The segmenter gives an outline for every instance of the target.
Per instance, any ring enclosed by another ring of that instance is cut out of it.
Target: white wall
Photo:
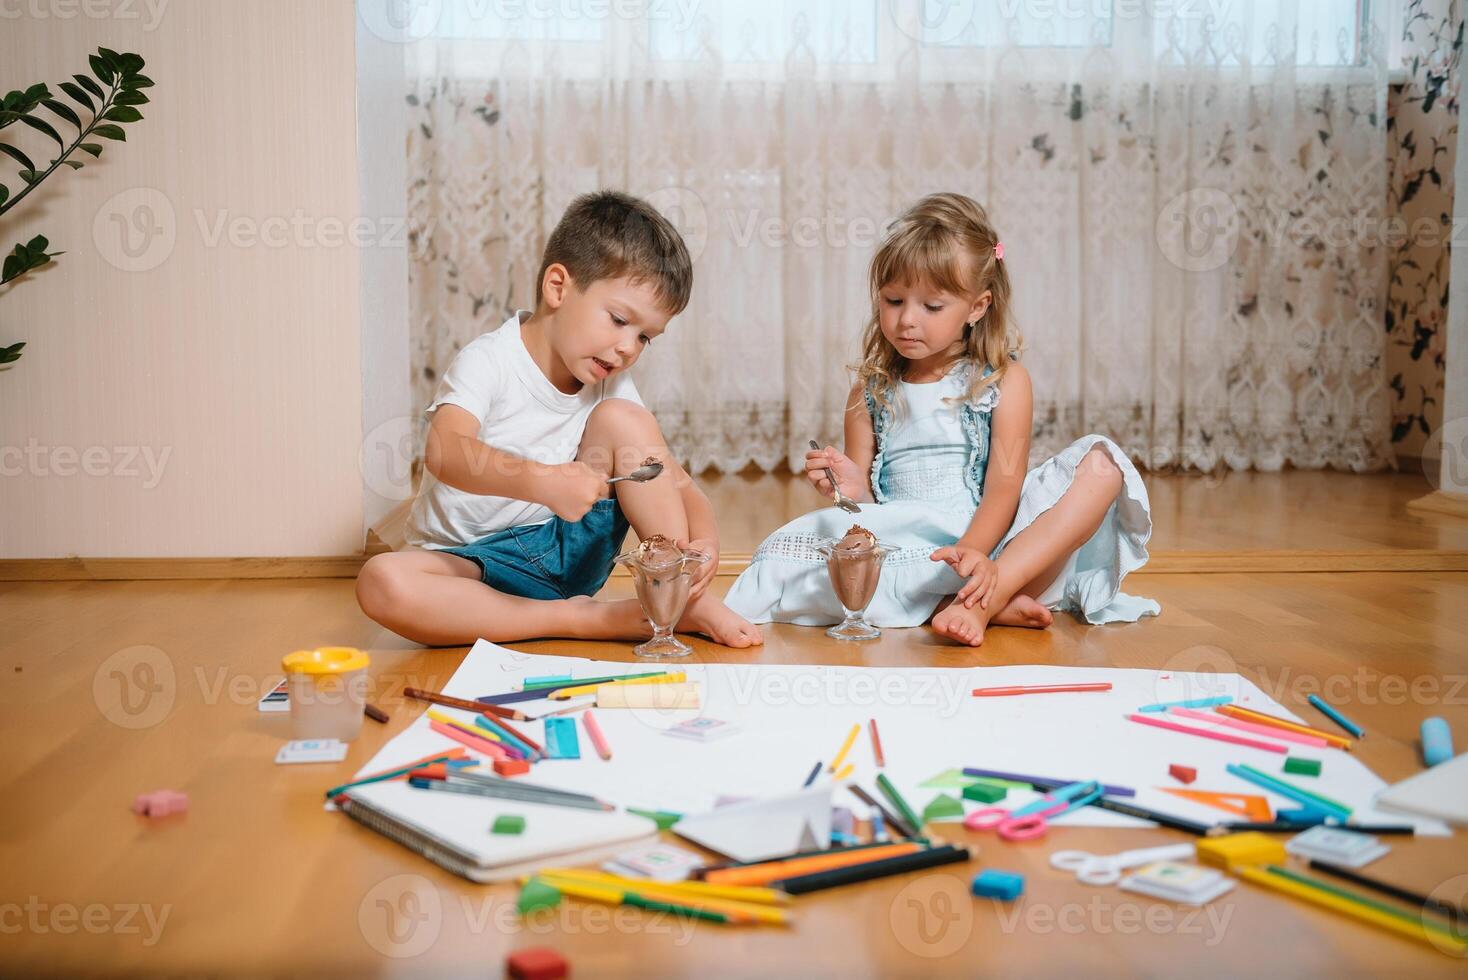
[[[362,249],[345,242],[347,227],[361,213],[356,132],[355,19],[352,0],[141,0],[79,4],[43,1],[4,4],[0,30],[0,85],[7,89],[68,78],[98,45],[141,54],[155,83],[143,120],[81,172],[58,172],[0,223],[3,249],[41,232],[66,253],[53,267],[13,284],[0,302],[0,343],[28,340],[23,358],[0,376],[0,557],[350,555],[363,546],[364,508],[358,457],[364,411],[359,282]],[[17,137],[26,149],[44,153],[45,137],[27,130]],[[163,229],[146,240],[138,229]]]

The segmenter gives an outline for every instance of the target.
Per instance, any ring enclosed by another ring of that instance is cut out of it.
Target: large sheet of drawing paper
[[[1284,755],[1139,725],[1123,718],[1145,704],[1227,694],[1242,706],[1300,720],[1244,677],[1232,674],[1034,665],[961,668],[612,663],[581,658],[523,654],[479,640],[443,691],[461,699],[516,690],[524,677],[567,674],[589,677],[660,669],[682,670],[703,688],[700,710],[594,709],[614,756],[604,762],[592,748],[578,719],[581,759],[540,761],[523,780],[597,795],[619,805],[687,813],[708,812],[720,797],[769,798],[797,792],[816,761],[830,762],[854,723],[863,727],[847,760],[856,763],[851,781],[876,795],[875,776],[883,771],[919,813],[940,791],[956,797],[960,791],[922,786],[945,770],[973,767],[1133,787],[1140,806],[1207,823],[1243,818],[1161,791],[1165,787],[1267,796],[1277,809],[1298,805],[1225,772],[1229,763],[1245,763],[1348,805],[1356,822],[1415,823],[1420,833],[1447,834],[1446,824],[1373,809],[1372,799],[1386,784],[1349,752],[1290,745],[1290,754],[1324,762],[1317,778],[1282,774]],[[421,717],[370,760],[363,773],[399,765],[457,744],[431,731]],[[1113,684],[1109,692],[973,698],[973,687],[1101,682]],[[706,744],[664,734],[674,724],[700,715],[735,723],[739,732]],[[1145,826],[1132,819],[1087,806],[1060,818],[1057,825]],[[1172,763],[1197,769],[1197,780],[1186,788],[1167,774]],[[867,727],[876,718],[886,767],[877,769]],[[869,809],[842,787],[832,799],[865,817]],[[545,700],[515,705],[531,715],[554,706]],[[1027,791],[1011,791],[1005,806],[1033,799]],[[525,733],[539,740],[543,722],[524,722]],[[1201,722],[1176,719],[1194,727],[1212,727]]]

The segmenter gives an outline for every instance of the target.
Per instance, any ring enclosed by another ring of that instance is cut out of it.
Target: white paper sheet
[[[694,710],[593,709],[614,755],[608,762],[589,752],[579,760],[546,760],[534,766],[535,781],[591,794],[627,806],[693,813],[709,811],[719,795],[758,798],[785,796],[799,789],[816,761],[830,762],[853,723],[863,727],[848,760],[857,766],[852,780],[877,797],[875,774],[885,772],[919,814],[942,789],[921,789],[918,784],[947,769],[967,766],[1133,787],[1137,805],[1206,823],[1240,818],[1163,792],[1156,787],[1181,786],[1167,774],[1173,762],[1197,768],[1198,778],[1188,789],[1264,795],[1279,809],[1298,805],[1225,772],[1227,763],[1244,763],[1349,805],[1360,823],[1414,823],[1422,834],[1447,834],[1446,824],[1377,811],[1371,801],[1386,784],[1347,751],[1291,746],[1291,754],[1323,760],[1323,772],[1315,778],[1282,774],[1284,755],[1139,725],[1123,718],[1144,704],[1227,694],[1243,706],[1286,717],[1296,717],[1241,675],[1035,665],[963,668],[885,668],[678,663],[671,667],[704,684],[703,708]],[[479,640],[443,691],[463,699],[511,691],[527,665],[527,655]],[[385,770],[457,744],[433,732],[422,717],[383,748],[361,772]],[[569,673],[581,677],[645,671],[654,667],[539,654],[530,659],[536,675]],[[1100,682],[1113,684],[1111,692],[975,698],[973,687]],[[739,733],[705,744],[661,734],[667,727],[700,715],[739,723]],[[1059,819],[1061,825],[1142,826],[1136,820],[1086,806]],[[876,717],[887,767],[876,769],[866,724]],[[843,789],[832,800],[865,817],[868,808]],[[1031,794],[1012,790],[1004,805],[1027,802]],[[538,741],[542,722],[526,722],[522,728]],[[547,702],[533,701],[516,706],[532,713]]]

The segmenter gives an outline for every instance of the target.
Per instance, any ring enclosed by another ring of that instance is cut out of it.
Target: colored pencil
[[[604,761],[608,761],[613,757],[603,733],[592,712],[588,710],[583,716],[583,723],[589,737],[597,753]]]
[[[501,718],[509,718],[513,720],[525,720],[524,715],[517,711],[475,701],[445,695],[414,688],[405,688],[403,694],[408,698],[460,709],[491,714]]]
[[[1088,804],[1098,808],[1151,821],[1160,825],[1199,836],[1206,836],[1213,827],[1176,816],[1136,805],[1108,799],[1104,795]]]
[[[409,782],[414,788],[447,791],[532,803],[592,810],[609,811],[616,809],[610,803],[582,794],[573,794],[524,783],[484,778],[468,778],[469,774],[455,774],[441,780],[410,775]]]
[[[900,843],[869,849],[841,849],[814,856],[718,870],[707,873],[702,880],[713,884],[738,885],[763,885],[810,873],[912,853],[923,848],[918,843]]]
[[[566,895],[606,904],[631,906],[653,911],[665,912],[680,916],[728,924],[736,924],[753,920],[743,916],[686,905],[663,902],[643,897],[634,892],[612,887],[594,885],[562,879],[551,879],[546,882]]]
[[[1215,697],[1191,699],[1145,705],[1136,709],[1140,712],[1145,713],[1161,712],[1176,708],[1193,708],[1212,707],[1232,702],[1232,696]]]
[[[1052,693],[1097,692],[1112,690],[1112,683],[1088,683],[1053,685],[1036,685],[978,688],[972,690],[972,696],[979,697],[1012,696],[1029,694]]]
[[[379,723],[387,723],[389,719],[388,714],[376,706],[369,703],[364,703],[364,712],[365,716]]]
[[[1313,693],[1307,696],[1310,703],[1323,714],[1353,737],[1359,739],[1364,737],[1365,733],[1363,729],[1317,695]]]
[[[920,834],[925,823],[901,795],[886,775],[879,773],[876,778],[878,788],[908,824]]]
[[[493,729],[486,727],[482,728],[476,724],[471,724],[437,710],[431,709],[426,713],[430,721],[452,726],[478,738],[485,739],[501,747],[510,758],[521,759],[529,757],[529,748],[516,747],[509,739]],[[484,716],[476,716],[477,723]]]
[[[1213,828],[1213,835],[1248,831],[1290,833],[1300,833],[1317,826],[1326,826],[1368,834],[1385,835],[1415,835],[1415,827],[1409,824],[1397,825],[1361,825],[1336,821],[1332,819],[1319,824],[1294,821],[1244,822],[1222,823]]]
[[[509,724],[504,718],[496,717],[494,721],[495,726],[527,746],[538,756],[544,756],[544,748],[538,743],[530,738],[522,732]]]
[[[854,763],[847,763],[832,776],[835,781],[843,781],[851,776],[854,771]]]
[[[1424,920],[1420,910],[1408,911],[1383,903],[1371,897],[1278,865],[1266,865],[1267,871],[1276,876],[1312,889],[1320,893],[1353,903],[1362,908],[1372,910],[1422,930],[1427,939],[1446,939],[1459,946],[1460,952],[1468,952],[1468,940],[1449,931],[1435,922]]]
[[[801,788],[805,788],[812,785],[822,769],[822,762],[818,760],[814,765],[812,769],[803,783]]]
[[[1253,722],[1245,721],[1227,716],[1184,708],[1170,708],[1169,714],[1194,720],[1199,720],[1239,730],[1267,736],[1289,742],[1314,747],[1330,747],[1325,739]]]
[[[1238,764],[1228,764],[1225,771],[1240,778],[1310,807],[1322,810],[1344,821],[1351,815],[1352,809],[1344,804],[1296,786],[1246,765]]]
[[[503,746],[486,738],[471,734],[458,727],[437,721],[431,721],[430,728],[434,731],[458,742],[473,750],[496,759],[509,757],[508,753]]]
[[[636,887],[645,885],[671,891],[678,891],[693,895],[765,905],[788,905],[792,902],[788,893],[770,887],[717,885],[696,880],[674,881],[656,881],[597,871],[566,867],[540,869],[537,874],[624,884]]]
[[[1232,869],[1237,875],[1254,884],[1273,889],[1303,900],[1416,939],[1428,941],[1442,948],[1446,946],[1460,954],[1468,948],[1468,944],[1445,933],[1437,936],[1431,935],[1420,921],[1414,922],[1383,913],[1358,901],[1341,897],[1274,872],[1274,865],[1267,868],[1241,864]]]
[[[849,791],[867,805],[880,812],[887,826],[905,838],[913,839],[919,836],[920,829],[908,826],[904,820],[885,807],[875,798],[860,786],[853,785],[848,787]]]
[[[686,683],[686,673],[680,671],[646,676],[581,684],[553,689],[548,696],[553,700],[563,700],[576,696],[589,693],[597,693],[601,688],[637,685],[677,683]]]
[[[1123,716],[1128,720],[1141,724],[1164,729],[1277,753],[1284,754],[1289,750],[1284,746],[1274,743],[1260,741],[1209,730],[1195,728],[1136,714]]]
[[[924,869],[950,863],[965,862],[970,856],[967,848],[950,845],[919,850],[915,853],[816,872],[780,881],[777,885],[789,894],[797,895]]]
[[[1312,858],[1308,863],[1311,869],[1372,889],[1443,916],[1456,925],[1461,919],[1468,918],[1468,911],[1395,885],[1372,878],[1350,869]]]
[[[329,799],[351,788],[376,782],[402,778],[412,771],[427,765],[454,760],[465,759],[467,755],[465,748],[454,748],[443,752],[435,753],[400,767],[378,772],[329,789],[325,795]]]
[[[786,854],[768,857],[749,862],[731,861],[718,862],[702,866],[693,870],[692,879],[703,882],[708,875],[716,871],[765,865],[778,861],[786,861],[804,858],[821,856],[837,853],[848,853],[871,849],[886,845],[871,843],[864,844],[830,847],[799,851]]]
[[[1216,711],[1221,714],[1242,720],[1263,724],[1325,739],[1330,745],[1349,751],[1352,746],[1351,740],[1338,735],[1234,704],[1217,706]]]
[[[844,761],[847,754],[853,746],[856,738],[860,731],[860,724],[852,726],[836,755],[828,766],[828,772],[835,773]]]
[[[516,751],[521,757],[534,761],[538,760],[542,755],[500,726],[497,721],[484,715],[477,715],[474,720],[475,726],[496,737],[497,741]]]
[[[878,768],[885,768],[885,760],[877,726],[876,718],[872,718],[869,723],[870,734],[875,761]]]
[[[542,720],[546,718],[568,715],[595,706],[596,697],[589,697],[579,703],[533,715],[525,714],[525,720],[530,721]]]
[[[577,686],[583,686],[657,676],[668,673],[668,671],[651,671],[621,675],[608,675],[595,677],[579,678],[570,677],[557,680],[527,680],[521,687],[521,691],[540,690],[551,690],[562,689]]]
[[[1026,784],[1038,789],[1048,790],[1071,784],[1080,780],[1058,779],[969,767],[964,767],[963,775],[980,778]],[[1130,787],[1102,784],[1103,795],[1118,797],[1135,797],[1136,791]]]
[[[753,921],[775,924],[789,924],[788,909],[777,907],[774,901],[751,901],[723,896],[715,886],[702,886],[698,889],[684,888],[681,883],[667,883],[644,879],[632,879],[603,873],[579,871],[572,869],[559,870],[541,869],[535,876],[559,888],[559,882],[620,889],[649,898],[729,914]],[[732,889],[728,891],[758,892],[784,896],[785,904],[789,903],[789,896],[774,889]]]

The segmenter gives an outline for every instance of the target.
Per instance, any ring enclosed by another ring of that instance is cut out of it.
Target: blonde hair
[[[1003,260],[995,255],[1000,240],[981,204],[958,193],[938,193],[924,197],[891,224],[872,261],[869,276],[873,312],[863,334],[861,363],[855,368],[860,385],[870,389],[879,407],[889,407],[896,386],[908,362],[885,338],[880,327],[880,293],[883,288],[897,282],[923,282],[971,301],[988,289],[992,301],[979,320],[965,327],[959,359],[972,360],[976,367],[962,401],[973,401],[986,386],[999,384],[1009,366],[1011,353],[1020,349],[1020,339],[1011,322],[1011,286]],[[992,367],[992,373],[982,376],[982,365]]]

